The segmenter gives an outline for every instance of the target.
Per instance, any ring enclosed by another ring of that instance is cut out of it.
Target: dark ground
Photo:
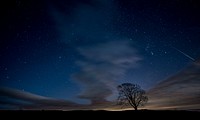
[[[96,111],[88,110],[79,110],[69,111],[49,110],[15,110],[0,110],[0,114],[2,117],[6,116],[7,120],[10,116],[10,118],[17,117],[28,119],[36,118],[37,119],[43,118],[45,119],[50,118],[48,119],[54,118],[58,119],[59,118],[66,119],[70,118],[68,119],[96,119],[100,120],[105,119],[114,119],[118,120],[132,119],[130,120],[139,119],[175,119],[175,118],[179,119],[183,119],[187,118],[190,119],[194,118],[195,119],[199,119],[200,117],[200,111],[196,111],[176,110],[146,110],[130,111],[132,110],[126,111],[106,111],[100,110]]]

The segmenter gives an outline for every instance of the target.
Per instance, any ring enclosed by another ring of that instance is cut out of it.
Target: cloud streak
[[[4,107],[6,109],[12,108],[10,109],[47,109],[51,108],[58,109],[64,107],[68,107],[68,108],[72,107],[76,107],[78,104],[65,100],[60,100],[52,98],[42,96],[38,95],[23,91],[11,88],[3,87],[1,87],[0,90],[0,109],[2,109]]]
[[[147,107],[157,109],[199,109],[200,107],[200,61],[197,61],[190,65],[180,72],[173,76],[163,81],[154,87],[148,92],[150,102],[149,100]]]
[[[38,95],[28,92],[23,91],[16,89],[4,87],[0,87],[0,110],[4,109],[5,110],[62,110],[66,111],[71,110],[108,110],[117,109],[120,107],[116,107],[116,103],[112,102],[107,102],[103,104],[88,105],[78,104],[67,100],[63,100],[46,97]]]
[[[136,66],[141,59],[137,54],[137,51],[132,47],[128,41],[124,40],[125,41],[116,41],[101,43],[91,46],[78,48],[79,53],[84,57],[84,60],[78,60],[77,63],[80,66],[81,70],[77,73],[73,75],[73,78],[84,86],[84,90],[80,93],[79,97],[91,100],[92,104],[97,103],[101,103],[102,101],[106,101],[106,98],[112,94],[114,90],[117,85],[117,81],[119,81],[121,77],[125,74],[128,69],[133,68]]]

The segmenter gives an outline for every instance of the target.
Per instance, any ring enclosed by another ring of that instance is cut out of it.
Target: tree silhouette
[[[128,105],[132,106],[136,111],[139,106],[143,106],[148,100],[148,98],[149,97],[145,96],[145,91],[142,89],[141,88],[139,85],[130,83],[124,83],[120,85],[119,84],[117,88],[119,93],[118,102],[118,104],[123,105]]]

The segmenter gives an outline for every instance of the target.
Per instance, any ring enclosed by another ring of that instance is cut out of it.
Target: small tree
[[[145,91],[142,89],[141,88],[139,85],[135,84],[128,83],[124,83],[120,85],[117,88],[119,92],[118,103],[121,105],[128,105],[132,106],[136,111],[138,107],[138,106],[142,106],[148,101],[148,97],[146,96],[145,95]]]

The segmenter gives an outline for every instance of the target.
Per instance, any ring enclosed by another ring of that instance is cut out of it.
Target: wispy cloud
[[[197,61],[190,65],[186,68],[175,75],[163,81],[157,85],[148,92],[150,102],[149,100],[147,107],[157,109],[167,109],[165,108],[172,109],[200,109],[200,84],[200,66],[199,61]]]
[[[117,109],[116,104],[113,102],[107,102],[103,104],[91,104],[93,105],[87,104],[89,105],[78,104],[70,101],[57,99],[46,97],[38,95],[28,92],[22,91],[17,89],[2,87],[0,89],[0,110],[4,109],[13,110],[96,110],[101,109],[99,110],[112,109]]]
[[[85,58],[82,60],[77,60],[77,64],[79,65],[81,69],[80,72],[73,74],[73,78],[84,86],[84,90],[80,93],[79,97],[91,100],[92,103],[97,103],[103,101],[105,101],[108,96],[112,94],[112,93],[115,89],[117,85],[117,81],[119,81],[121,77],[125,74],[128,69],[133,68],[137,65],[139,60],[141,60],[141,59],[138,55],[136,50],[132,47],[128,41],[124,40],[125,41],[116,41],[101,43],[91,46],[78,48],[79,53]]]
[[[62,41],[66,44],[70,44],[81,56],[81,60],[76,60],[77,65],[80,67],[80,71],[72,75],[72,79],[76,80],[83,88],[80,94],[79,93],[79,98],[83,98],[91,100],[92,104],[108,102],[105,99],[112,94],[116,87],[117,82],[125,73],[129,68],[133,68],[141,58],[138,56],[137,52],[126,39],[124,41],[124,36],[115,35],[113,28],[113,21],[115,14],[117,5],[116,2],[107,0],[90,0],[87,2],[83,2],[73,3],[74,8],[70,8],[69,13],[62,12],[55,8],[52,10],[52,14],[57,24],[57,27],[61,36]]]
[[[0,90],[0,109],[4,108],[7,109],[42,109],[52,108],[56,109],[64,107],[76,107],[78,104],[65,100],[60,100],[52,98],[50,98],[38,95],[23,91],[11,88],[3,87],[1,87]]]

